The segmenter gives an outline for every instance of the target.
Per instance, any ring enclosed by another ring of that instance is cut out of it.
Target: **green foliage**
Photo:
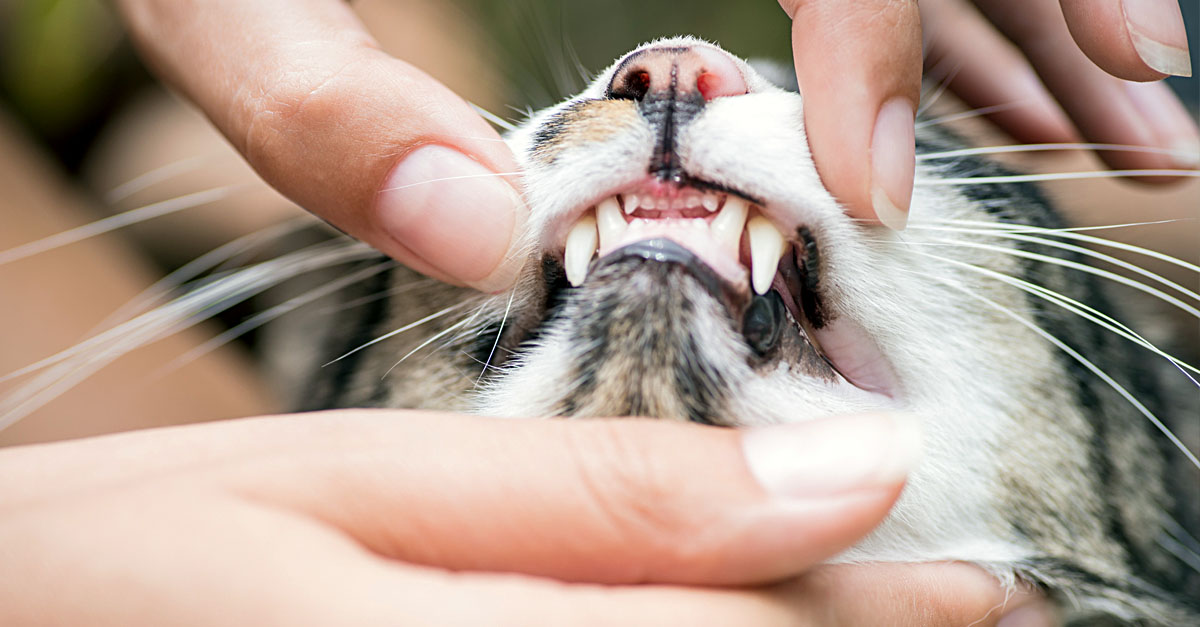
[[[3,6],[3,18],[0,23],[0,85],[10,104],[42,131],[53,134],[70,128],[108,85],[111,69],[105,64],[119,47],[121,31],[107,5],[99,0],[24,0]]]

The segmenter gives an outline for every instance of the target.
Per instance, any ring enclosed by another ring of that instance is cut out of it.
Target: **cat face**
[[[953,264],[971,264],[1010,276],[1021,272],[1012,256],[985,248],[946,250],[929,245],[944,234],[917,230],[899,233],[853,221],[821,183],[805,141],[802,96],[771,85],[746,63],[709,44],[686,38],[656,42],[635,50],[606,70],[584,93],[534,117],[509,139],[523,166],[531,217],[528,246],[537,262],[516,294],[509,316],[536,326],[536,343],[507,347],[481,403],[483,411],[505,415],[647,415],[725,425],[745,425],[794,421],[845,411],[922,406],[974,411],[997,400],[978,398],[979,380],[1010,390],[1038,386],[1039,373],[1012,367],[1013,363],[1054,362],[1042,339],[1005,312],[1024,301],[1020,290]],[[918,187],[913,203],[913,221],[995,219],[952,188]],[[709,75],[722,84],[713,95],[694,87]],[[917,174],[925,180],[938,176],[936,165]]]
[[[863,410],[909,410],[925,418],[925,458],[888,521],[840,560],[971,560],[1010,580],[1025,565],[1040,565],[1039,580],[1081,594],[1132,604],[1138,594],[1116,591],[1132,572],[1133,555],[1151,553],[1170,502],[1160,482],[1163,469],[1142,417],[1122,395],[1153,395],[1134,382],[1146,379],[1120,367],[1126,351],[1044,297],[1044,290],[1106,312],[1112,307],[1092,283],[1067,271],[1080,256],[1059,246],[999,236],[1008,228],[1061,229],[1056,213],[1035,189],[1016,184],[956,185],[951,179],[1008,174],[983,160],[937,159],[936,152],[959,144],[934,129],[918,132],[918,152],[923,152],[908,230],[897,232],[851,219],[822,184],[805,140],[802,96],[773,85],[746,63],[705,42],[680,37],[649,43],[615,62],[583,93],[534,116],[507,138],[522,164],[530,219],[524,253],[532,260],[514,291],[487,299],[478,314],[491,350],[475,353],[488,366],[465,394],[468,408],[489,415],[518,417],[639,415],[728,426],[786,423]],[[1102,483],[1122,476],[1131,490],[1114,503]],[[1104,385],[1076,358],[1080,350],[1117,385]],[[1061,563],[1109,581],[1090,590]],[[1112,521],[1134,532],[1114,541]],[[1100,432],[1114,448],[1095,450]],[[1106,481],[1098,466],[1116,469]]]

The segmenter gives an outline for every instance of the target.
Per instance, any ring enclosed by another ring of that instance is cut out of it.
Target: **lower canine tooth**
[[[594,214],[589,211],[582,216],[579,220],[570,230],[566,239],[564,258],[565,271],[569,282],[573,286],[579,286],[586,277],[590,261],[596,250],[598,236],[596,218]]]
[[[609,197],[602,201],[597,208],[596,219],[599,235],[600,249],[605,250],[622,235],[627,226],[618,203],[614,197]]]
[[[756,215],[748,221],[746,228],[750,244],[752,285],[754,290],[757,294],[764,294],[769,290],[785,248],[785,241],[783,236],[770,221],[760,215]]]

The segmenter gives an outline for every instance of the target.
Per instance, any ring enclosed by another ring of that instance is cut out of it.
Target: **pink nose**
[[[671,47],[651,48],[632,54],[623,61],[611,80],[609,87],[609,96],[642,101],[648,94],[669,93],[677,98],[697,94],[706,102],[719,97],[741,95],[748,91],[742,72],[726,53],[703,46],[690,47]]]

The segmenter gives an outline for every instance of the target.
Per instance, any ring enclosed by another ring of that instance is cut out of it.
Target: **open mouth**
[[[761,207],[737,192],[707,190],[692,186],[648,180],[602,199],[576,217],[563,242],[563,268],[570,286],[581,287],[596,264],[635,246],[665,240],[679,245],[719,278],[725,290],[743,294],[742,305],[730,311],[753,352],[761,359],[772,358],[779,348],[780,328],[790,324],[803,338],[807,350],[811,350],[844,380],[863,390],[894,397],[896,380],[874,341],[852,320],[833,320],[822,303],[820,246],[809,229],[800,226],[790,238],[769,219]]]
[[[766,294],[776,275],[777,267],[787,248],[787,239],[751,202],[736,193],[718,192],[651,180],[606,198],[582,213],[568,231],[564,247],[564,266],[568,280],[575,287],[585,280],[593,257],[602,258],[629,244],[656,238],[669,238],[692,252],[723,279],[733,285],[744,285],[747,275],[756,294]]]

